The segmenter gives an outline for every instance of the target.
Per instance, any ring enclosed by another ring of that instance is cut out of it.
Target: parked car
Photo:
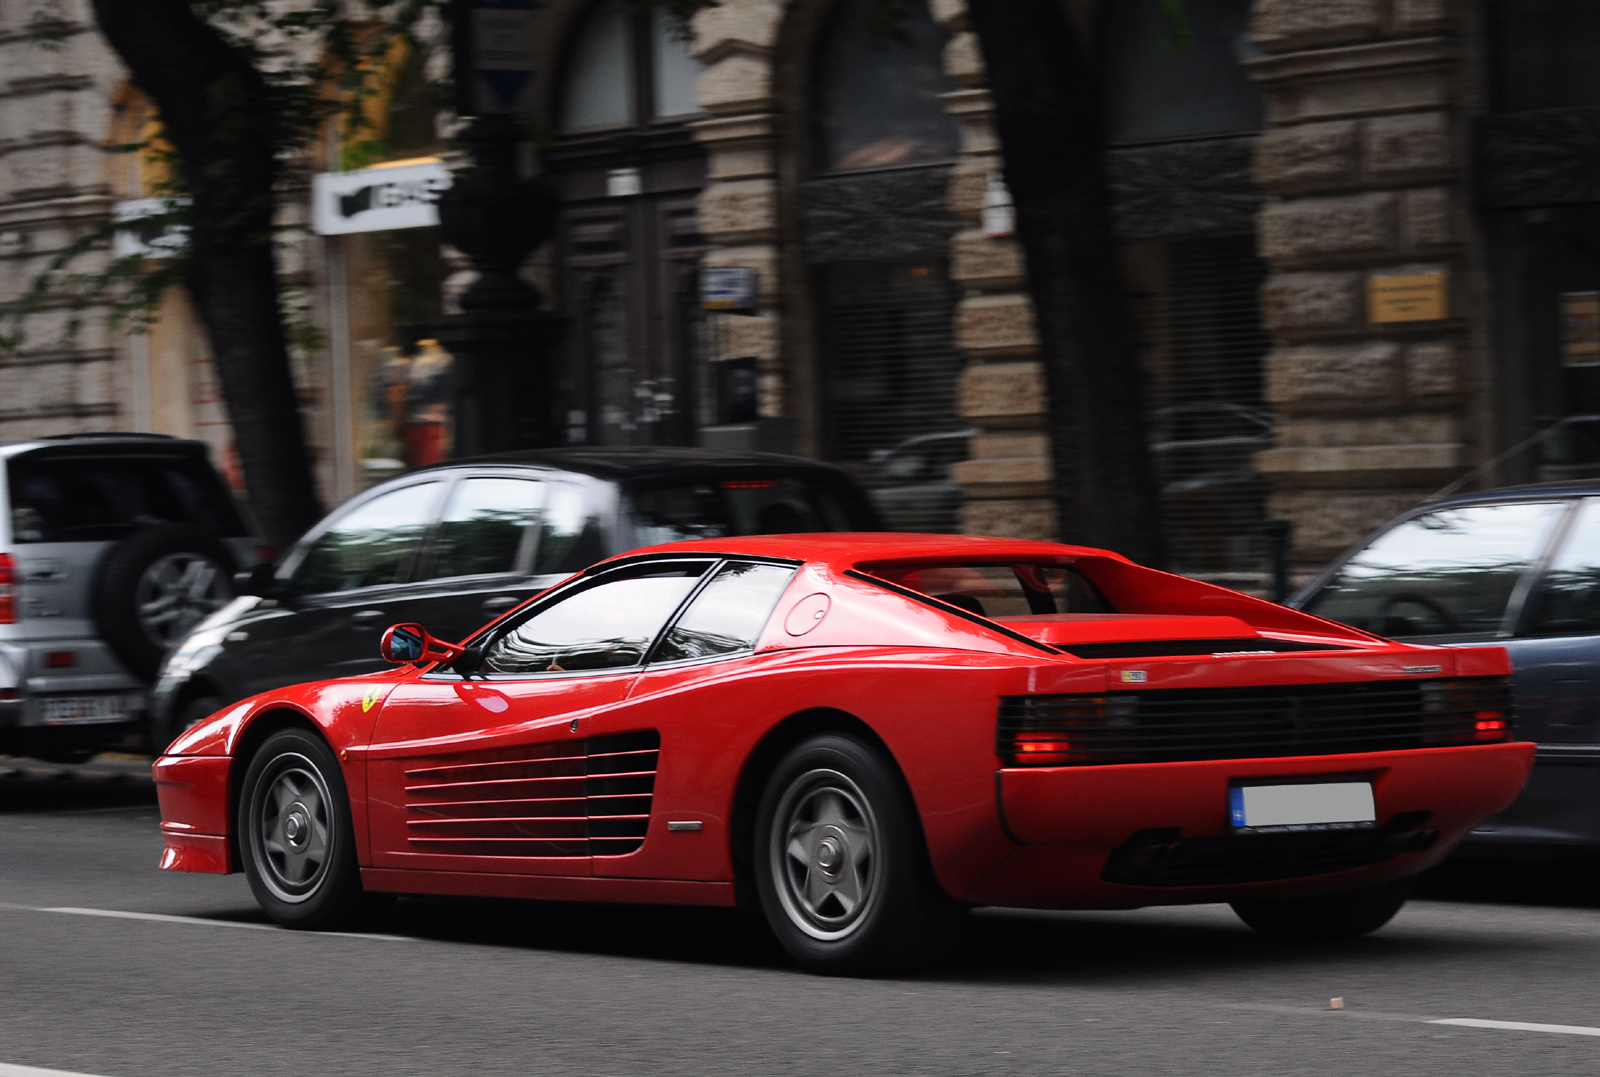
[[[881,530],[883,525],[861,489],[841,470],[815,461],[771,454],[734,454],[682,448],[590,448],[504,454],[432,467],[383,483],[346,503],[309,531],[279,562],[238,585],[244,596],[197,628],[168,658],[151,698],[157,746],[226,703],[290,683],[371,672],[383,666],[375,648],[380,630],[396,621],[423,620],[442,638],[461,639],[491,618],[602,558],[645,545],[680,539],[779,532]]]
[[[0,750],[64,762],[84,758],[96,750],[136,743],[142,734],[147,695],[163,655],[203,619],[232,600],[232,574],[261,560],[258,535],[209,461],[205,443],[130,433],[54,437],[0,446],[0,610]]]
[[[263,910],[287,927],[327,927],[353,914],[364,890],[712,905],[751,901],[797,962],[827,972],[866,972],[919,961],[947,945],[967,904],[1086,909],[1228,901],[1252,928],[1287,937],[1349,937],[1377,929],[1403,905],[1415,874],[1440,859],[1469,828],[1516,796],[1532,763],[1533,745],[1511,741],[1505,652],[1402,645],[1219,587],[1136,566],[1113,553],[1038,541],[922,535],[724,537],[666,545],[604,562],[454,645],[414,623],[390,627],[380,645],[399,670],[260,693],[181,735],[155,765],[168,870],[244,872]]]
[[[963,489],[950,476],[951,465],[968,457],[971,439],[979,432],[975,429],[968,428],[919,435],[903,440],[890,448],[874,450],[868,477],[871,497],[888,524],[897,530],[920,532],[952,531],[958,529],[960,509],[964,499]]]
[[[1292,606],[1376,633],[1416,642],[1504,648],[1510,653],[1519,733],[1538,744],[1535,769],[1525,792],[1512,806],[1474,830],[1462,853],[1538,855],[1559,851],[1600,852],[1600,483],[1592,480],[1487,491],[1431,502],[1402,515],[1347,552],[1290,600]]]

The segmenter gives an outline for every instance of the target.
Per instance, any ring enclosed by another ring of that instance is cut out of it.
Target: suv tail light
[[[0,552],[0,624],[16,623],[16,596],[15,592],[16,572],[16,562],[12,555]]]

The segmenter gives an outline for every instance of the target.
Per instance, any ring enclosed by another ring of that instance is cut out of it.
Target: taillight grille
[[[1099,695],[1003,696],[999,710],[997,751],[1010,766],[1059,766],[1333,754],[1500,742],[1511,739],[1513,718],[1510,685],[1505,677],[1106,693]]]

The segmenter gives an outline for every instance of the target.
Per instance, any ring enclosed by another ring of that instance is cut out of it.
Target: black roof
[[[698,448],[659,446],[634,447],[583,447],[509,452],[448,461],[435,466],[440,468],[490,464],[524,464],[559,469],[619,482],[679,475],[687,477],[706,474],[779,473],[843,476],[841,469],[812,459],[771,453],[737,453]]]
[[[1442,497],[1429,499],[1421,504],[1430,507],[1454,504],[1462,504],[1548,497],[1566,498],[1592,496],[1600,496],[1600,478],[1553,481],[1458,493]]]

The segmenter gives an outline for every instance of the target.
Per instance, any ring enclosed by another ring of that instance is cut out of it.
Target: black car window
[[[294,579],[299,589],[309,593],[337,592],[400,582],[418,548],[443,484],[434,480],[393,490],[364,502],[333,522],[314,542],[294,572]]]
[[[1559,635],[1600,633],[1600,501],[1588,500],[1581,507],[1576,523],[1563,547],[1553,560],[1534,597],[1527,632],[1534,635]]]
[[[691,539],[738,535],[873,530],[874,522],[859,516],[832,485],[798,478],[744,479],[672,484],[636,489],[631,493],[638,546]]]
[[[118,456],[24,456],[10,461],[7,470],[13,538],[18,543],[73,541],[117,540],[142,527],[165,522],[190,522],[221,538],[248,534],[231,496],[209,464],[198,457]]]
[[[677,562],[637,566],[606,575],[557,597],[488,645],[483,664],[489,672],[520,674],[598,670],[625,667],[639,663],[662,628],[707,569],[710,562]]]
[[[654,656],[654,661],[674,661],[737,653],[753,647],[774,607],[795,572],[793,567],[758,563],[732,562],[723,566],[716,575],[701,591],[664,637]]]
[[[536,521],[544,488],[537,480],[482,475],[461,480],[452,494],[436,530],[429,579],[511,573],[517,568],[518,556],[531,525]]]
[[[1561,501],[1459,506],[1430,512],[1391,528],[1349,559],[1305,607],[1308,612],[1386,636],[1403,636],[1495,633],[1500,627],[1513,590],[1543,549],[1550,530],[1565,508]]]
[[[600,560],[605,554],[601,525],[590,499],[582,488],[564,483],[551,484],[540,523],[534,572],[538,574],[566,574],[579,571]]]

